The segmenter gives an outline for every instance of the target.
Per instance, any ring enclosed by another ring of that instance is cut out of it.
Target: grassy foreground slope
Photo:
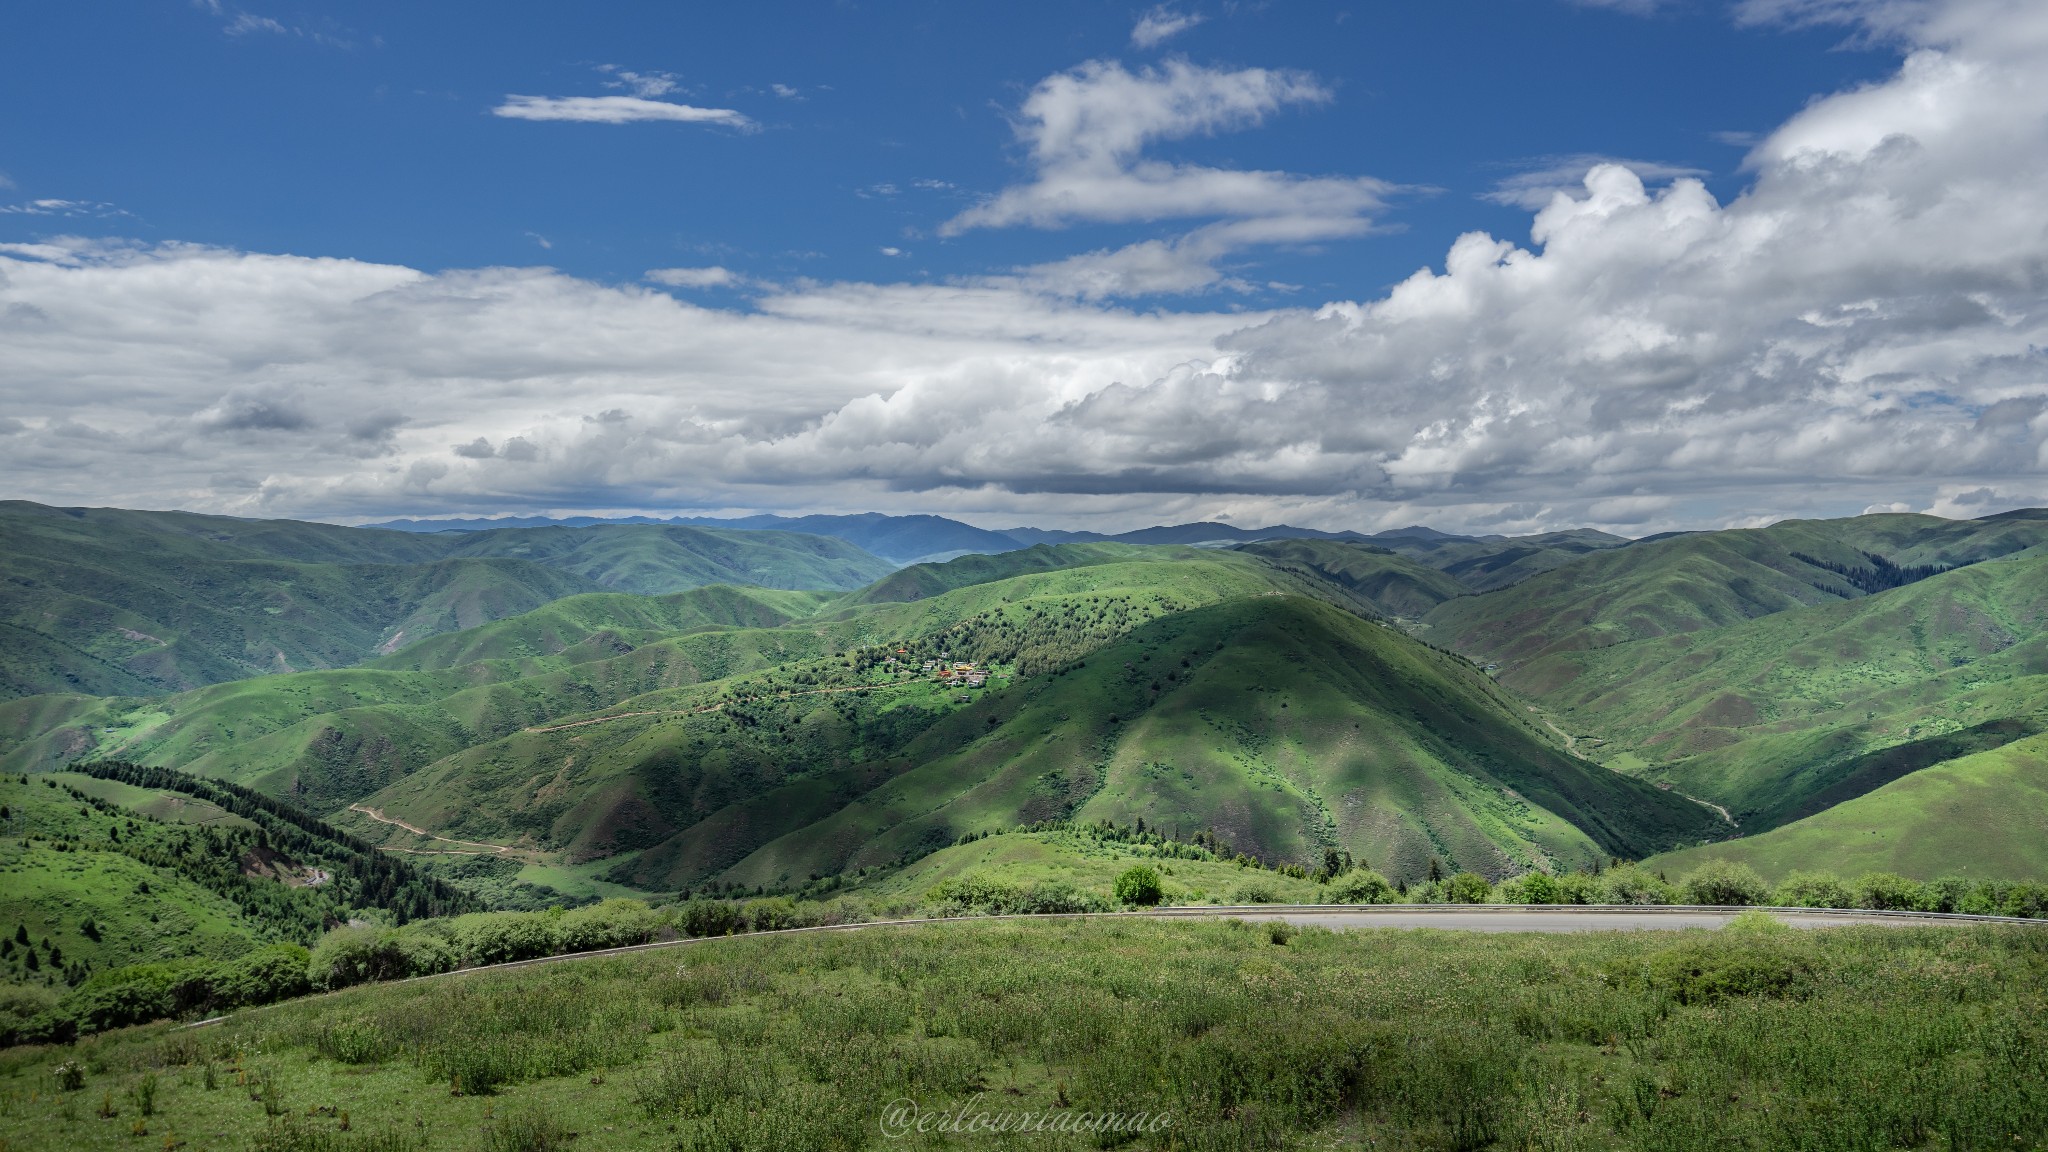
[[[1753,836],[1658,856],[1648,866],[1676,872],[1693,869],[1710,860],[1739,861],[1775,881],[1794,871],[1825,871],[1846,877],[1881,871],[1927,880],[1950,875],[1971,878],[2048,876],[2048,735],[2025,738],[1999,748],[1936,764],[1792,823]]]
[[[889,573],[892,566],[840,540],[778,532],[746,532],[649,525],[425,535],[294,522],[102,509],[58,509],[14,500],[0,508],[0,697],[69,692],[97,695],[146,695],[277,672],[349,665],[434,635],[526,612],[567,595],[609,588],[638,593],[665,593],[722,581],[781,588],[849,589]]]
[[[1038,1131],[950,1136],[946,1142],[1057,1149],[1298,1147],[1659,1149],[2030,1148],[2048,1141],[2047,957],[2030,929],[1863,929],[1556,935],[1285,931],[1238,923],[1116,921],[976,922],[708,941],[651,953],[365,988],[236,1015],[211,1029],[137,1028],[66,1048],[0,1052],[0,1079],[11,1087],[0,1136],[20,1152],[190,1145],[194,1148],[921,1148],[916,1121],[1006,1115]],[[1103,1137],[1100,1117],[1141,1115],[1167,1124]],[[60,1084],[51,1069],[68,1059],[78,1078]]]

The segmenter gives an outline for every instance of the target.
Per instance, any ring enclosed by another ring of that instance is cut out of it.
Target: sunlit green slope
[[[1449,575],[1374,545],[1311,539],[1262,541],[1241,546],[1237,550],[1263,558],[1279,567],[1311,573],[1352,591],[1378,612],[1391,617],[1419,618],[1445,601],[1470,594],[1470,590]]]
[[[1084,665],[992,695],[908,745],[904,758],[915,766],[823,820],[768,843],[727,873],[742,883],[774,884],[917,855],[969,832],[1052,818],[1135,820],[1189,834],[1207,828],[1268,859],[1315,860],[1325,847],[1340,847],[1399,877],[1419,876],[1433,856],[1447,866],[1495,873],[1585,862],[1610,854],[1639,855],[1680,838],[1713,834],[1716,818],[1682,799],[1565,756],[1464,662],[1423,647],[1394,631],[1302,597],[1258,597],[1165,617],[1088,658]]]
[[[1924,880],[1949,875],[1994,879],[2048,876],[2048,735],[2037,735],[1988,751],[1951,760],[1918,771],[1811,816],[1755,836],[1657,857],[1652,866],[1683,873],[1710,859],[1740,860],[1775,880],[1792,871],[1827,871],[1846,878],[1870,872],[1892,872]]]
[[[1970,566],[1863,598],[1788,611],[1725,627],[1540,658],[1522,667],[1510,681],[1530,692],[1597,756],[1728,806],[1746,829],[1756,832],[1806,816],[1930,765],[2048,729],[2048,552],[2038,550]]]
[[[1448,601],[1428,615],[1429,638],[1484,663],[1497,663],[1507,684],[1541,690],[1523,679],[1523,669],[1544,656],[1717,627],[1796,608],[1857,598],[1867,593],[1844,571],[1875,570],[1874,554],[1900,569],[1964,564],[2014,553],[2048,540],[2048,520],[2013,517],[1970,522],[1911,515],[1875,515],[1828,521],[1788,521],[1762,529],[1687,534],[1591,553],[1572,563],[1497,592]]]

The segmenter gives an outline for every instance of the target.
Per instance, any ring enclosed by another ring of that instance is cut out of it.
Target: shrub
[[[1649,985],[1670,992],[1681,1004],[1713,1003],[1733,996],[1777,998],[1796,997],[1810,990],[1813,972],[1804,959],[1770,939],[1728,937],[1707,942],[1689,943],[1651,955],[1646,966]]]
[[[324,935],[312,951],[308,967],[309,978],[313,985],[327,989],[336,989],[368,982],[400,978],[409,974],[406,958],[393,935],[375,926],[341,926]]]
[[[1614,867],[1601,878],[1600,888],[1603,901],[1608,904],[1623,905],[1667,905],[1676,902],[1677,894],[1673,887],[1652,873],[1635,865],[1631,864]]]
[[[724,901],[695,899],[684,906],[681,921],[685,934],[694,937],[723,936],[746,931],[746,924],[740,909],[735,905]]]
[[[60,998],[55,990],[37,985],[0,984],[0,1045],[11,1044],[33,1020],[55,1008]]]
[[[453,923],[455,946],[469,963],[481,965],[502,963],[551,955],[558,951],[554,920],[548,913],[520,912],[473,913],[455,919]]]
[[[1870,873],[1858,878],[1853,885],[1854,907],[1872,910],[1919,910],[1926,898],[1925,889],[1920,883],[1899,875],[1884,873]]]
[[[83,1031],[98,1031],[182,1015],[207,1003],[211,997],[210,966],[202,962],[189,962],[137,965],[96,974],[64,997],[59,1010]]]
[[[1230,898],[1232,903],[1242,905],[1279,903],[1280,899],[1274,887],[1267,881],[1260,879],[1253,879],[1239,885]]]
[[[1573,872],[1554,878],[1557,886],[1556,903],[1571,905],[1589,905],[1603,902],[1605,897],[1600,878],[1583,872]]]
[[[1037,882],[1027,887],[1019,895],[1015,911],[1026,914],[1063,914],[1111,911],[1111,903],[1095,893],[1083,890],[1064,880],[1050,879]]]
[[[2048,884],[2023,882],[2009,885],[2002,894],[1998,909],[2000,915],[2031,918],[2048,918]]]
[[[1961,912],[1972,888],[1972,882],[1960,877],[1948,876],[1936,879],[1927,885],[1925,910],[1946,913],[1956,913]]]
[[[1393,886],[1385,877],[1368,869],[1359,869],[1341,875],[1330,884],[1327,897],[1332,903],[1349,904],[1394,904],[1398,895]]]
[[[1764,904],[1770,896],[1769,884],[1750,867],[1744,864],[1724,861],[1709,861],[1688,875],[1681,886],[1685,901],[1690,904],[1716,906],[1751,906]]]
[[[1445,883],[1444,890],[1445,900],[1450,903],[1481,904],[1491,902],[1493,895],[1493,885],[1482,875],[1470,872],[1460,872]]]
[[[562,952],[586,952],[646,943],[654,939],[660,926],[659,918],[643,901],[613,897],[597,904],[574,909],[564,914],[556,928],[557,943]]]
[[[756,932],[780,931],[802,926],[795,905],[786,897],[774,897],[752,901],[743,906],[742,913],[749,930]]]
[[[1498,896],[1502,903],[1536,905],[1551,905],[1565,902],[1560,899],[1561,887],[1556,879],[1543,872],[1531,872],[1506,881],[1499,886]]]
[[[1794,872],[1787,875],[1774,892],[1772,899],[1777,906],[1792,907],[1845,909],[1857,906],[1855,899],[1849,889],[1833,876],[1825,873]]]
[[[310,953],[296,944],[272,944],[216,966],[210,976],[211,990],[208,1007],[220,1009],[267,1004],[306,993],[312,988],[309,976]]]
[[[1149,866],[1139,865],[1130,868],[1117,877],[1114,886],[1114,895],[1119,904],[1131,906],[1155,906],[1161,901],[1163,893],[1159,873]]]
[[[445,922],[432,921],[417,925],[410,925],[396,933],[391,941],[405,976],[420,976],[452,971],[460,966],[461,958],[453,943],[445,933]]]

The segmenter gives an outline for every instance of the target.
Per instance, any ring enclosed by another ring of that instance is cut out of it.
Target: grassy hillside
[[[178,774],[105,765],[88,774],[0,775],[0,876],[0,933],[26,932],[36,947],[10,946],[0,958],[0,975],[19,983],[76,984],[90,972],[146,961],[236,956],[263,941],[311,942],[330,925],[372,909],[401,919],[473,909],[474,901],[292,809]]]
[[[52,693],[142,696],[271,673],[350,665],[435,635],[530,611],[565,596],[607,588],[663,594],[719,581],[778,588],[848,589],[884,576],[892,566],[841,541],[779,532],[724,532],[675,526],[516,530],[434,536],[281,521],[92,509],[60,509],[8,501],[0,509],[0,698]]]
[[[1506,587],[1573,562],[1586,555],[1627,545],[1628,539],[1590,529],[1579,529],[1516,537],[1475,538],[1437,533],[1383,534],[1373,537],[1370,542],[1450,576],[1466,589],[1479,593]]]
[[[1937,762],[1991,748],[2048,728],[2048,554],[2035,549],[1857,599],[1787,611],[1730,626],[1539,658],[1508,679],[1532,694],[1597,757],[1727,805],[1751,833],[1799,819]]]
[[[1650,866],[1684,872],[1710,860],[1740,861],[1775,881],[1794,871],[1825,871],[1849,877],[1871,872],[1893,873],[1925,880],[1951,875],[1971,878],[2048,877],[2048,736],[2030,736],[1999,748],[1929,766],[1800,820],[1754,836],[1656,857]]]
[[[1352,591],[1379,613],[1393,617],[1418,619],[1445,601],[1469,594],[1470,590],[1453,577],[1375,545],[1359,543],[1300,539],[1254,543],[1240,546],[1238,550],[1255,555],[1283,568],[1304,570]]]
[[[450,556],[524,559],[573,574],[605,589],[656,596],[712,583],[739,583],[779,589],[853,589],[887,575],[895,566],[839,539],[788,532],[711,529],[676,525],[607,525],[581,528],[506,529],[486,532],[438,534],[427,538],[445,542]]]
[[[844,598],[836,607],[849,608],[872,604],[917,601],[970,585],[986,584],[1024,574],[1157,557],[1163,550],[1124,545],[1095,543],[1087,544],[1038,545],[991,555],[968,555],[944,562],[911,565]]]
[[[203,1031],[144,1026],[71,1049],[23,1048],[0,1054],[0,1076],[19,1086],[0,1116],[0,1138],[21,1152],[157,1147],[524,1149],[849,1148],[897,1143],[884,1133],[977,1114],[1068,1129],[952,1141],[1051,1148],[1273,1147],[1674,1149],[2033,1148],[2048,1140],[2039,1087],[2048,1077],[2048,1031],[2039,1008],[2045,958],[2031,929],[1851,929],[1811,932],[1512,934],[1285,931],[1238,922],[1115,921],[979,922],[718,940],[649,953],[358,989],[234,1016]],[[1070,1130],[1077,1119],[1143,1113],[1172,1123],[1137,1137]],[[51,1068],[75,1058],[77,1080],[62,1084]]]
[[[1872,575],[1873,554],[1900,568],[1954,566],[2012,554],[2048,540],[2048,521],[2019,518],[1957,522],[1914,515],[1875,515],[1828,521],[1788,521],[1762,529],[1685,534],[1591,553],[1566,566],[1487,595],[1449,601],[1428,615],[1429,638],[1484,663],[1498,663],[1505,682],[1522,688],[1521,670],[1546,656],[1719,627],[1796,608],[1857,598],[1868,593],[1852,574]]]
[[[1326,847],[1341,848],[1398,879],[1425,875],[1433,857],[1452,868],[1492,874],[1590,861],[1608,854],[1640,855],[1676,840],[1714,834],[1715,818],[1680,798],[1572,759],[1553,747],[1470,667],[1383,627],[1300,597],[1262,597],[1166,616],[1073,667],[990,695],[907,745],[903,756],[915,766],[818,822],[789,832],[729,869],[728,879],[769,886],[915,856],[967,833],[1042,819],[1136,821],[1188,835],[1206,828],[1262,858],[1314,863]],[[639,875],[662,857],[659,850],[641,856]]]

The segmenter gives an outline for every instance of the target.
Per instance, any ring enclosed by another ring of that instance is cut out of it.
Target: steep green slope
[[[1758,835],[1656,857],[1651,866],[1682,873],[1710,860],[1739,860],[1776,881],[1791,871],[1827,871],[1847,878],[1870,872],[1889,872],[1926,880],[1948,875],[1995,879],[2048,877],[2048,735],[2039,735],[1928,767],[1808,817]]]
[[[1340,847],[1396,876],[1419,877],[1434,856],[1448,866],[1492,873],[1593,861],[1607,854],[1639,855],[1681,839],[1715,834],[1716,818],[1682,799],[1571,758],[1555,748],[1473,669],[1395,632],[1302,597],[1261,597],[1168,616],[1066,672],[1021,683],[937,724],[903,751],[915,767],[822,820],[766,845],[726,873],[741,883],[775,884],[918,855],[967,833],[1049,818],[1137,820],[1187,833],[1206,828],[1265,858],[1314,862],[1325,847]]]
[[[1872,553],[1901,568],[1960,565],[2018,552],[2048,539],[2048,521],[2017,518],[1981,521],[1949,521],[1927,516],[1881,515],[1828,521],[1788,521],[1762,529],[1687,534],[1592,553],[1567,566],[1486,595],[1448,601],[1428,615],[1429,637],[1483,663],[1499,663],[1505,682],[1522,688],[1521,670],[1544,656],[1717,627],[1796,608],[1860,597],[1867,592],[1850,573],[1875,569]]]
[[[1511,682],[1535,695],[1567,728],[1615,765],[1676,783],[1682,790],[1723,803],[1753,833],[1795,820],[1935,763],[2005,743],[2048,728],[2048,550],[1980,563],[1867,597],[1792,610],[1725,627],[1539,658],[1518,670]]]
[[[969,660],[1035,674],[1073,661],[1156,619],[1194,607],[1301,588],[1302,580],[1247,556],[1195,549],[1146,549],[1141,560],[1049,570],[961,588],[923,600],[848,607],[780,629],[701,633],[642,648],[631,656],[576,666],[559,674],[587,679],[668,646],[745,645],[764,654],[757,662],[729,666],[742,680],[713,684],[681,679],[599,699],[565,693],[544,677],[463,691],[436,708],[446,716],[454,707],[517,694],[516,706],[495,704],[491,722],[522,718],[487,734],[479,722],[461,721],[475,738],[457,746],[435,744],[437,764],[366,801],[417,826],[448,829],[488,842],[509,839],[586,858],[652,843],[638,828],[665,829],[655,839],[702,819],[733,798],[751,797],[794,774],[822,780],[851,772],[872,787],[872,772],[855,766],[886,758],[938,717],[959,707],[959,691],[908,672],[926,659]],[[849,796],[814,782],[806,804],[776,810],[772,819],[816,818]],[[765,693],[789,696],[782,702],[692,716],[690,711]],[[564,763],[572,766],[545,795],[505,789],[503,776],[553,781]],[[318,721],[337,728],[397,721],[399,709]],[[513,730],[572,722],[596,711],[629,719],[544,732]],[[706,836],[704,850],[723,853],[724,839]],[[881,664],[900,648],[906,653],[898,665]],[[484,665],[457,670],[475,676]],[[373,832],[359,816],[353,827]]]
[[[0,978],[45,983],[125,964],[199,956],[219,959],[240,954],[261,941],[284,940],[309,943],[332,924],[374,908],[405,918],[471,910],[477,905],[451,888],[421,876],[399,858],[378,854],[293,809],[174,773],[102,764],[90,775],[0,776],[0,876],[0,923],[8,934],[22,926],[37,947],[9,946],[0,957]]]
[[[1469,589],[1452,577],[1372,544],[1300,539],[1261,542],[1239,546],[1236,550],[1255,555],[1283,568],[1303,570],[1353,591],[1381,614],[1409,619],[1420,618],[1445,601],[1469,594]]]
[[[291,522],[93,509],[60,509],[10,501],[0,510],[0,698],[58,692],[145,696],[270,673],[347,666],[435,635],[530,611],[562,597],[607,588],[664,594],[721,581],[779,588],[850,589],[887,574],[892,566],[839,540],[775,532],[725,532],[675,526],[516,530],[434,536]]]

